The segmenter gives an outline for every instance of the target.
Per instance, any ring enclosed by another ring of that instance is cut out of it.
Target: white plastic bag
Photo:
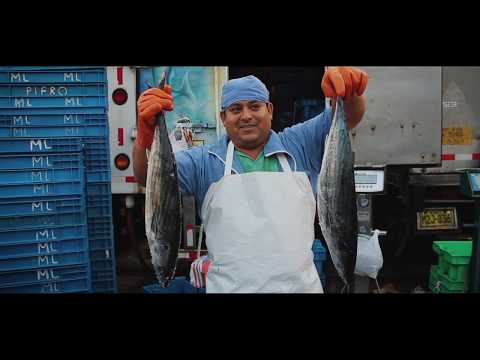
[[[367,276],[371,278],[376,279],[378,272],[383,266],[383,257],[379,243],[378,236],[380,232],[379,230],[375,230],[370,238],[369,235],[359,234],[357,240],[357,256],[355,270],[355,274],[362,276]]]

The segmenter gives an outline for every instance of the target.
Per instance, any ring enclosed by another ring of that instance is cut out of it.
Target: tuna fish
[[[145,213],[145,228],[153,266],[157,279],[162,287],[168,287],[169,281],[173,279],[175,275],[176,262],[182,234],[182,207],[175,158],[168,135],[165,118],[163,111],[158,117],[150,153],[148,159],[148,168],[146,184]],[[159,87],[163,88],[167,74],[165,73]]]
[[[357,220],[356,199],[354,179],[354,159],[348,130],[346,126],[343,102],[342,98],[338,97],[335,112],[325,146],[321,169],[317,182],[317,203],[319,223],[333,263],[339,275],[345,284],[344,289],[350,290],[350,286],[353,281],[357,249]]]

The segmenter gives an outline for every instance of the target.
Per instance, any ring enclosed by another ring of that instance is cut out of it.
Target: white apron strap
[[[233,158],[234,150],[234,146],[232,141],[229,141],[228,147],[227,150],[226,162],[225,165],[224,176],[229,175],[231,174],[232,168]]]
[[[201,248],[203,240],[204,224],[202,223],[200,227],[198,239],[197,252],[197,258],[200,258]]]
[[[284,172],[288,172],[289,173],[291,172],[291,168],[286,157],[284,153],[279,153],[278,152],[277,157]]]

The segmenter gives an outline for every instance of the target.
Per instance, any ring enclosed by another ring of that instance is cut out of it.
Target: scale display
[[[468,197],[476,198],[480,197],[480,169],[466,169],[461,176],[461,188],[462,194]]]
[[[478,193],[480,190],[480,173],[470,173],[470,182],[473,193]]]
[[[384,191],[384,170],[355,170],[355,188],[357,193],[380,193]]]

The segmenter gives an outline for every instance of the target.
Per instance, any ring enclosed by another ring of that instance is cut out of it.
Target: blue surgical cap
[[[223,110],[235,102],[245,100],[256,100],[264,102],[269,102],[269,93],[265,85],[259,79],[252,75],[244,77],[230,80],[225,83],[223,87],[221,106]]]

